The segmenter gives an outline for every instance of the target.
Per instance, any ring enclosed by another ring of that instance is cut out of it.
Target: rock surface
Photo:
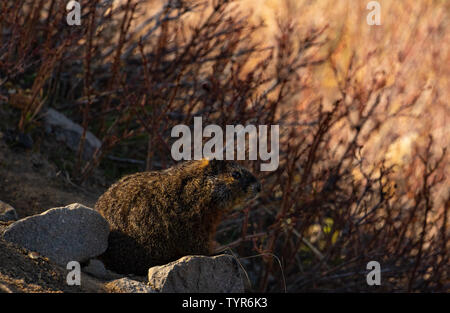
[[[101,261],[97,259],[90,259],[88,265],[82,268],[82,271],[91,275],[97,278],[99,278],[105,280],[111,280],[118,279],[123,277],[123,275],[118,274],[107,269],[106,268],[102,261]]]
[[[226,255],[219,255],[214,257],[198,256],[187,256],[183,257],[178,260],[165,265],[152,267],[148,272],[148,284],[160,292],[175,293],[191,292],[192,293],[229,293],[244,292],[244,286],[237,261],[232,256]]]
[[[48,133],[54,132],[58,141],[64,142],[71,150],[76,151],[78,150],[79,142],[81,137],[83,133],[83,128],[69,119],[61,113],[55,110],[50,108],[46,113],[45,117],[46,129]],[[87,131],[85,137],[85,143],[83,153],[83,159],[90,159],[93,155],[96,149],[101,147],[101,141],[94,135],[89,131]]]
[[[99,260],[95,259],[91,259],[88,265],[82,268],[83,272],[90,274],[95,277],[102,278],[108,278],[108,272],[103,263]]]
[[[41,214],[28,217],[15,222],[7,227],[4,231],[3,238],[7,241],[15,243],[32,251],[35,251],[44,256],[65,267],[69,261],[76,261],[81,262],[86,261],[103,253],[107,247],[107,241],[109,233],[109,226],[106,220],[97,212],[80,204],[75,203],[64,207],[50,209]]]
[[[105,289],[109,290],[110,292],[127,293],[155,293],[156,291],[149,286],[141,282],[130,279],[125,277],[126,278],[117,279],[105,284]]]
[[[18,219],[17,213],[16,212],[14,208],[8,204],[4,202],[0,201],[0,221],[6,222],[9,221],[14,221]]]

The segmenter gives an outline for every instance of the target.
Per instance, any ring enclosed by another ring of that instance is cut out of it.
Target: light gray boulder
[[[30,216],[15,222],[7,227],[4,231],[3,238],[8,241],[12,242],[38,253],[65,267],[69,261],[73,261],[84,262],[103,253],[107,249],[109,230],[109,224],[98,212],[94,210],[77,203],[63,207],[55,208],[48,210],[41,214]]]
[[[149,285],[156,289],[158,292],[175,293],[235,293],[244,292],[244,286],[240,271],[239,265],[235,259],[229,255],[219,255],[214,257],[200,256],[185,256],[176,261],[160,266],[156,266],[149,269],[148,274]]]
[[[83,132],[83,128],[69,119],[63,114],[55,110],[50,108],[45,115],[45,128],[47,133],[55,133],[57,140],[65,143],[71,150],[76,151],[78,150],[79,142]],[[83,153],[83,158],[87,160],[92,157],[96,149],[101,147],[101,141],[93,134],[89,131],[86,131],[85,142]]]
[[[0,201],[0,221],[6,222],[10,221],[14,221],[18,219],[17,213],[16,212],[14,208],[10,205],[4,202]]]

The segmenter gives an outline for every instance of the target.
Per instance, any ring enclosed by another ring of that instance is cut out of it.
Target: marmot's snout
[[[249,200],[254,198],[258,196],[261,191],[261,183],[252,175],[251,174],[251,178],[248,184],[248,186]]]
[[[246,202],[254,199],[258,196],[261,191],[261,184],[258,182],[249,186],[248,191],[248,195],[245,200]]]
[[[246,199],[247,201],[253,199],[257,197],[261,191],[261,184],[257,178],[251,173],[248,171],[242,168],[241,173],[242,178],[240,178],[240,181],[243,188],[247,195]]]
[[[252,185],[252,190],[254,191],[255,195],[258,195],[261,191],[262,189],[261,184],[260,182],[256,182],[256,183]]]

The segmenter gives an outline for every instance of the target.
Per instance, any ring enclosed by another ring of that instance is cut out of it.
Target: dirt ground
[[[42,154],[29,151],[22,151],[10,148],[4,141],[0,139],[0,200],[9,204],[15,208],[20,219],[21,218],[40,213],[50,208],[66,205],[77,202],[92,208],[102,191],[100,190],[92,191],[82,188],[70,183],[66,175],[54,165],[49,162]]]
[[[68,292],[72,293],[79,292],[105,292],[102,282],[82,273],[80,286],[69,286],[66,282],[66,278],[69,271],[51,262],[45,257],[33,255],[27,250],[7,242],[0,239],[0,293],[4,292],[25,293],[39,293]]]
[[[49,149],[62,150],[61,144],[53,141],[51,137],[45,138],[45,142],[36,143],[32,149],[24,149],[7,142],[5,132],[8,127],[7,121],[12,120],[8,112],[0,108],[0,200],[9,204],[16,209],[19,219],[46,211],[51,208],[62,206],[77,202],[89,207],[93,207],[99,195],[105,190],[107,186],[93,185],[80,187],[72,183],[68,174],[62,170],[53,162],[49,160]],[[87,275],[82,275],[82,286],[68,286],[66,282],[67,270],[40,256],[36,257],[27,250],[4,241],[0,238],[0,292],[102,292],[101,282]],[[6,227],[8,223],[0,222],[0,232]]]
[[[63,177],[58,175],[57,167],[48,162],[41,154],[15,150],[9,147],[0,138],[0,199],[14,207],[20,218],[40,213],[54,207],[63,206],[76,202],[92,207],[101,191],[89,192],[78,187],[73,186]],[[51,262],[46,258],[33,256],[29,251],[4,241],[0,239],[0,292],[98,292],[102,291],[101,283],[86,275],[82,276],[82,286],[68,286],[66,282],[67,270]],[[6,227],[8,223],[0,223],[0,232]]]

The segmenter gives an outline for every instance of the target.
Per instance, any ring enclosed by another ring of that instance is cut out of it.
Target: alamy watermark
[[[81,284],[81,267],[79,262],[75,261],[70,261],[69,263],[68,261],[66,268],[69,272],[66,277],[66,281],[69,286],[73,286],[75,285],[80,286]]]
[[[367,263],[366,269],[371,271],[366,275],[366,281],[369,286],[372,286],[377,285],[377,286],[381,285],[381,267],[379,262],[375,261],[371,261]]]
[[[70,27],[75,25],[77,26],[81,25],[81,6],[79,2],[77,1],[72,0],[68,2],[66,6],[66,10],[69,11],[66,18],[67,23]]]
[[[371,10],[369,13],[366,18],[367,24],[371,26],[374,25],[381,25],[381,7],[379,2],[377,1],[371,1],[367,4],[366,8],[367,10]]]
[[[219,126],[214,124],[210,124],[203,128],[201,117],[194,117],[194,122],[193,137],[189,127],[185,125],[177,125],[172,128],[171,136],[179,139],[174,142],[171,149],[171,155],[174,160],[201,160],[202,158],[223,160],[225,156],[225,160],[245,160],[247,150],[249,155],[249,160],[257,160],[258,156],[263,161],[269,161],[266,163],[262,163],[260,167],[261,171],[273,171],[277,169],[279,164],[279,125],[270,125],[270,151],[268,151],[268,139],[269,127],[266,125],[245,125],[226,125],[225,129],[225,139],[223,129]],[[203,146],[203,137],[212,137],[206,142]],[[236,155],[235,154],[235,141],[236,137]],[[224,138],[227,142],[224,148]],[[248,146],[246,138],[248,134]]]

